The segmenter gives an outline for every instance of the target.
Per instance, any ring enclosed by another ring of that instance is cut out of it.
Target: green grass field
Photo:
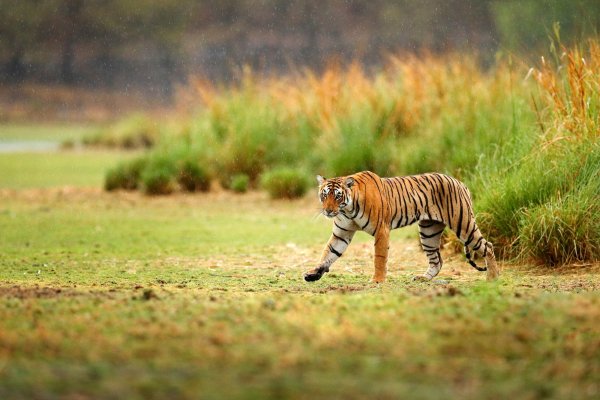
[[[40,152],[0,154],[0,188],[22,189],[27,188],[42,188],[62,186],[97,187],[102,187],[106,170],[111,164],[134,157],[132,153],[100,151],[95,152],[85,151],[62,151],[60,152]]]
[[[462,256],[444,249],[445,264],[438,283],[413,283],[412,276],[425,270],[425,256],[419,251],[416,232],[410,228],[392,234],[389,281],[379,286],[368,282],[372,271],[372,239],[362,233],[323,279],[311,284],[302,281],[302,272],[314,265],[330,232],[329,222],[319,216],[315,196],[295,201],[269,201],[263,193],[240,195],[218,192],[203,195],[145,196],[138,193],[104,193],[98,187],[104,170],[118,154],[69,152],[42,156],[47,162],[33,174],[28,168],[40,155],[0,155],[0,316],[0,399],[172,398],[259,398],[408,398],[421,399],[454,398],[477,399],[597,398],[600,394],[600,276],[598,265],[553,270],[504,264],[500,281],[488,284],[483,274],[469,268]],[[19,158],[24,167],[3,172]]]
[[[103,186],[104,176],[107,168],[115,163],[132,158],[136,154],[131,152],[85,151],[66,151],[54,152],[32,151],[24,151],[5,153],[0,152],[0,188],[8,189],[41,188],[64,186],[99,187]],[[0,151],[3,143],[25,143],[42,141],[59,145],[65,141],[78,142],[95,131],[97,127],[92,125],[29,124],[0,124]]]
[[[68,124],[68,125],[57,123],[58,124],[42,123],[4,123],[0,125],[0,140],[10,141],[43,140],[51,140],[60,142],[68,140],[77,141],[93,133],[98,130],[98,126],[91,124]]]

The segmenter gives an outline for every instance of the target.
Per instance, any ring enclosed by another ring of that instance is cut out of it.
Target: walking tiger
[[[318,175],[319,190],[318,192],[323,214],[333,220],[333,232],[323,252],[319,265],[304,274],[304,279],[309,282],[319,280],[330,267],[344,252],[350,243],[355,233],[360,230],[367,232],[375,238],[374,266],[375,270],[372,280],[378,283],[386,280],[390,230],[418,223],[420,242],[429,262],[429,266],[425,273],[414,278],[422,280],[430,280],[438,274],[442,266],[440,251],[440,239],[446,226],[453,230],[464,245],[465,252],[468,262],[475,268],[481,271],[487,271],[487,280],[493,280],[499,276],[492,245],[482,235],[475,221],[470,193],[466,186],[455,178],[437,173],[428,173],[419,175],[387,178],[382,178],[370,171],[363,171],[350,176],[327,179]],[[476,252],[485,258],[487,269],[478,267],[471,258],[471,251]]]

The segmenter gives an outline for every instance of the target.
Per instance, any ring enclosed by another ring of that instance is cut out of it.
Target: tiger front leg
[[[377,231],[375,236],[374,251],[374,265],[375,269],[372,281],[376,283],[381,283],[385,281],[387,272],[387,263],[389,248],[389,230],[384,227]]]
[[[317,281],[327,272],[329,272],[329,268],[343,253],[351,242],[354,232],[334,228],[334,230],[323,252],[319,265],[315,268],[306,272],[304,276],[305,281],[310,282]]]

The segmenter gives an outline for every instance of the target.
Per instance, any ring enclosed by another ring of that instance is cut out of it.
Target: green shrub
[[[231,179],[230,189],[233,191],[237,193],[243,193],[247,192],[250,180],[248,176],[244,174],[240,174],[233,176]]]
[[[146,162],[145,158],[137,158],[135,160],[119,164],[115,167],[107,171],[105,178],[105,190],[110,191],[119,189],[130,190],[134,190],[139,188],[140,179],[140,175],[145,166]]]
[[[191,159],[185,159],[179,163],[177,180],[182,189],[191,192],[200,191],[204,192],[210,190],[210,176],[206,170],[201,166],[199,162]]]
[[[298,169],[284,167],[280,167],[272,170],[264,174],[261,179],[261,185],[269,194],[271,198],[276,199],[287,198],[289,199],[301,197],[305,194],[308,188],[308,181],[304,173]]]
[[[600,258],[600,205],[597,200],[589,196],[571,195],[565,198],[552,200],[524,212],[520,222],[519,241],[519,246],[525,257],[535,259],[550,265],[563,264],[578,261],[585,261],[596,260]]]
[[[476,195],[475,203],[478,213],[478,221],[483,231],[494,244],[500,256],[509,257],[532,255],[539,260],[543,259],[535,248],[533,237],[538,233],[538,239],[543,241],[545,233],[552,231],[551,237],[566,229],[561,221],[573,220],[575,214],[586,207],[587,201],[597,202],[600,191],[600,178],[600,143],[596,140],[583,140],[555,144],[546,148],[537,148],[521,160],[513,159],[514,164],[511,168],[476,176],[472,187],[478,188],[472,192]],[[600,215],[588,212],[588,219],[579,223],[582,225],[600,223]],[[550,255],[544,260],[549,263],[566,262],[571,258],[570,252],[562,258]],[[524,228],[529,223],[535,224],[536,228]],[[554,222],[557,226],[549,227],[550,222]],[[557,198],[571,199],[558,201]],[[590,237],[583,234],[580,238]],[[586,244],[581,244],[587,248],[591,247]],[[582,230],[591,230],[582,226]]]
[[[165,156],[150,157],[142,172],[140,177],[144,193],[152,195],[160,195],[169,194],[175,191],[177,178],[177,168],[173,160]]]
[[[244,174],[248,176],[252,185],[256,183],[261,173],[267,168],[279,162],[285,162],[283,155],[291,151],[282,146],[285,141],[285,136],[281,134],[286,130],[281,121],[281,114],[273,100],[257,96],[252,88],[245,88],[241,93],[231,93],[231,97],[222,103],[220,107],[215,107],[207,116],[211,122],[211,127],[218,149],[218,154],[216,158],[218,179],[225,188],[230,186],[232,177],[239,174]]]

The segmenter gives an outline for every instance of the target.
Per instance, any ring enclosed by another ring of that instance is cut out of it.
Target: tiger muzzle
[[[339,212],[332,209],[328,209],[324,210],[325,217],[331,218],[335,217]]]

